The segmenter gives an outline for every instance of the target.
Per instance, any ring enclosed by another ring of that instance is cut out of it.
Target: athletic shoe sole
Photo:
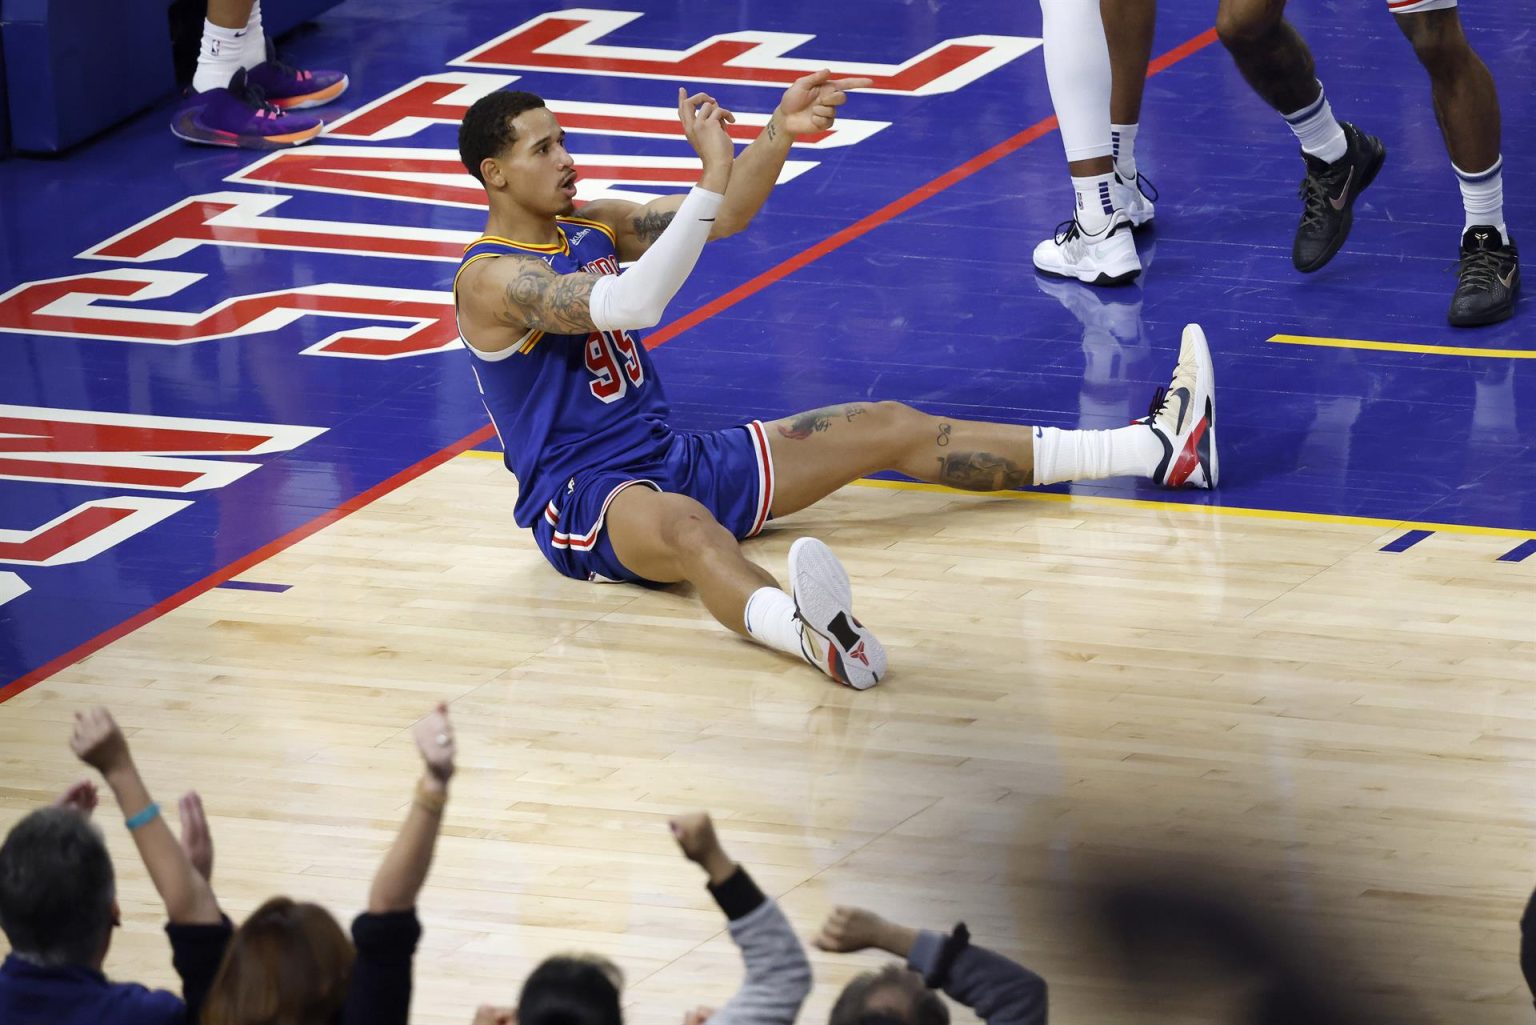
[[[1044,269],[1036,265],[1035,269],[1040,274],[1049,277],[1077,281],[1082,283],[1100,287],[1117,287],[1129,285],[1135,282],[1142,272],[1139,268],[1133,271],[1117,275],[1111,275],[1101,272],[1093,277]]]
[[[822,639],[825,646],[824,661],[819,667],[835,680],[860,690],[876,685],[887,670],[887,657],[882,643],[852,615],[851,585],[843,567],[828,547],[817,539],[806,537],[796,540],[790,550],[788,562],[792,597],[802,622]]]
[[[344,77],[331,86],[315,92],[291,97],[281,98],[267,97],[268,101],[283,110],[302,110],[320,106],[332,102],[344,93],[349,85],[349,79]]]
[[[321,133],[323,125],[318,125],[312,130],[275,136],[243,136],[228,132],[206,128],[195,124],[186,127],[173,120],[171,127],[173,134],[182,140],[199,144],[234,148],[257,149],[278,149],[295,147],[311,141]]]

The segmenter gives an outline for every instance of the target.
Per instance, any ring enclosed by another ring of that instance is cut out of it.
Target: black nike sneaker
[[[1352,207],[1357,197],[1373,182],[1385,159],[1386,151],[1380,139],[1363,133],[1352,124],[1345,121],[1340,123],[1346,136],[1347,148],[1343,157],[1330,165],[1304,152],[1307,172],[1298,192],[1304,207],[1293,245],[1293,263],[1298,270],[1305,273],[1316,271],[1328,263],[1344,244],[1352,225]]]
[[[1468,228],[1462,237],[1458,281],[1450,306],[1448,318],[1451,325],[1461,327],[1481,326],[1501,322],[1512,315],[1519,289],[1519,261],[1517,249],[1512,239],[1505,241],[1497,227],[1476,225]]]

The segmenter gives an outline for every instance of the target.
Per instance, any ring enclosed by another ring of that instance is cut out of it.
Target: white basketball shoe
[[[1043,274],[1074,279],[1091,285],[1114,286],[1129,284],[1141,274],[1142,267],[1132,236],[1132,223],[1125,213],[1116,210],[1104,231],[1093,234],[1083,232],[1075,217],[1059,225],[1055,236],[1040,243],[1033,251],[1033,264]]]
[[[1148,416],[1136,422],[1147,424],[1162,444],[1164,453],[1152,477],[1168,487],[1215,488],[1220,478],[1214,405],[1214,371],[1204,332],[1199,325],[1189,324],[1183,330],[1179,359],[1169,386],[1155,394]]]
[[[822,541],[804,536],[793,543],[788,559],[791,594],[802,626],[801,647],[805,659],[835,680],[859,690],[872,688],[887,671],[887,656],[880,641],[852,615],[851,586],[846,572],[837,558]]]
[[[1157,198],[1157,190],[1143,174],[1128,181],[1123,179],[1117,171],[1111,186],[1112,201],[1116,209],[1125,213],[1135,229],[1139,229],[1151,223],[1155,216],[1155,202]]]

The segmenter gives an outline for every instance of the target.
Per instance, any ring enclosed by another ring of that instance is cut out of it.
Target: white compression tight
[[[1112,155],[1110,106],[1112,75],[1109,53],[1098,0],[1040,0],[1043,17],[1044,58],[1049,88],[1068,162],[1073,162]]]

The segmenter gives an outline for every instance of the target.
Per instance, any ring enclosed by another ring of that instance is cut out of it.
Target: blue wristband
[[[158,804],[152,801],[148,806],[125,821],[126,828],[130,831],[134,831],[148,824],[160,815],[160,808]]]

